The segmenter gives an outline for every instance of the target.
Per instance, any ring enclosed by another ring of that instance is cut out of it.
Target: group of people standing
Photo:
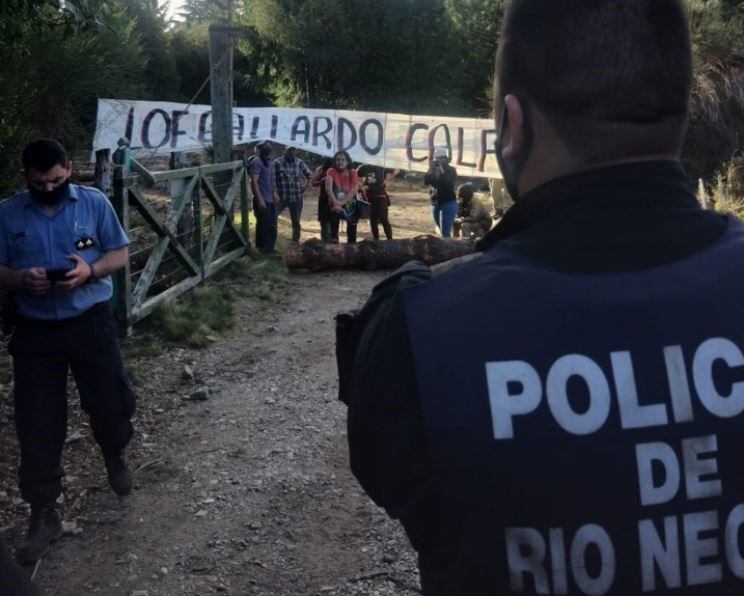
[[[331,158],[325,158],[322,164],[313,171],[297,156],[295,147],[287,147],[282,157],[272,159],[273,145],[272,141],[262,141],[257,144],[246,162],[250,177],[253,196],[253,208],[256,219],[256,248],[264,254],[274,253],[277,239],[277,217],[284,209],[288,209],[292,224],[292,242],[299,242],[301,234],[300,220],[303,208],[304,196],[308,186],[318,188],[318,218],[323,242],[335,243],[339,241],[340,221],[345,220],[348,243],[356,242],[361,203],[369,203],[369,216],[373,237],[379,240],[379,227],[382,226],[386,239],[392,239],[392,229],[388,214],[390,199],[387,189],[388,182],[400,174],[398,169],[391,170],[371,165],[363,165],[354,170],[350,155],[345,151],[339,151]]]
[[[262,141],[255,146],[254,153],[247,161],[253,194],[253,206],[256,219],[256,246],[263,254],[275,253],[278,215],[285,209],[289,211],[292,227],[292,242],[299,242],[301,234],[300,223],[305,193],[309,185],[318,189],[317,216],[323,242],[339,243],[340,221],[346,221],[347,242],[356,242],[358,222],[361,217],[369,217],[371,231],[374,239],[380,239],[380,226],[387,240],[394,238],[389,217],[390,198],[387,185],[400,174],[400,170],[367,164],[355,168],[347,151],[339,151],[331,158],[327,158],[313,171],[297,156],[295,147],[287,147],[282,156],[272,160],[273,144],[269,141]],[[474,194],[473,184],[465,184],[456,189],[457,171],[450,163],[445,148],[436,148],[430,167],[424,177],[424,183],[429,186],[433,217],[442,237],[483,237],[493,224],[490,213]],[[366,207],[369,213],[362,213]]]

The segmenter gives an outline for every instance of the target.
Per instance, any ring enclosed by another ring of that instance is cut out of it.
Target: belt
[[[30,319],[16,314],[14,321],[16,326],[51,329],[54,328],[62,328],[75,325],[100,315],[110,308],[109,301],[103,301],[94,305],[79,315],[63,319]]]

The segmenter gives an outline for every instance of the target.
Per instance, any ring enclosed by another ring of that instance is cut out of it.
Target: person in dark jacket
[[[401,172],[397,169],[386,169],[380,166],[365,164],[358,169],[358,173],[366,199],[370,204],[370,228],[374,239],[379,239],[379,226],[382,226],[385,236],[389,240],[393,239],[392,227],[390,223],[388,213],[391,200],[387,188],[388,183],[395,179]]]
[[[413,261],[377,286],[352,327],[357,349],[346,393],[351,469],[372,499],[401,522],[418,556],[424,596],[482,596],[524,594],[628,595],[654,594],[735,596],[744,592],[744,476],[741,472],[741,437],[744,432],[744,320],[738,315],[744,294],[744,223],[699,207],[679,159],[686,126],[692,77],[689,29],[681,0],[578,0],[571,3],[512,0],[503,20],[495,77],[496,155],[514,205],[478,245],[480,253],[432,269]],[[466,308],[468,317],[453,316]]]
[[[445,148],[435,148],[429,169],[424,177],[424,184],[429,185],[429,191],[433,217],[438,228],[443,237],[451,237],[453,224],[457,213],[457,206],[455,188],[457,173],[455,168],[449,165],[449,159]]]

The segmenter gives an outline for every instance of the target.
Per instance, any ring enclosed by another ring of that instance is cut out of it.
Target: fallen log
[[[427,265],[433,265],[475,252],[475,242],[470,239],[441,238],[429,235],[423,235],[408,239],[388,240],[366,240],[357,243],[329,244],[314,238],[306,241],[300,245],[289,246],[284,255],[288,269],[308,269],[312,271],[331,269],[361,269],[365,270],[394,269],[411,260],[418,260]]]

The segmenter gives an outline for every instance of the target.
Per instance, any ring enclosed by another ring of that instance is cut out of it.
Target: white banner
[[[459,176],[501,178],[494,152],[496,133],[493,121],[484,119],[419,116],[356,111],[282,108],[233,108],[233,145],[241,145],[267,139],[325,156],[331,156],[338,150],[345,149],[356,162],[414,171],[426,171],[434,148],[446,148]],[[211,146],[211,106],[163,102],[99,99],[93,150],[116,149],[118,140],[123,136],[129,138],[135,155],[162,154],[178,151],[188,152]]]

